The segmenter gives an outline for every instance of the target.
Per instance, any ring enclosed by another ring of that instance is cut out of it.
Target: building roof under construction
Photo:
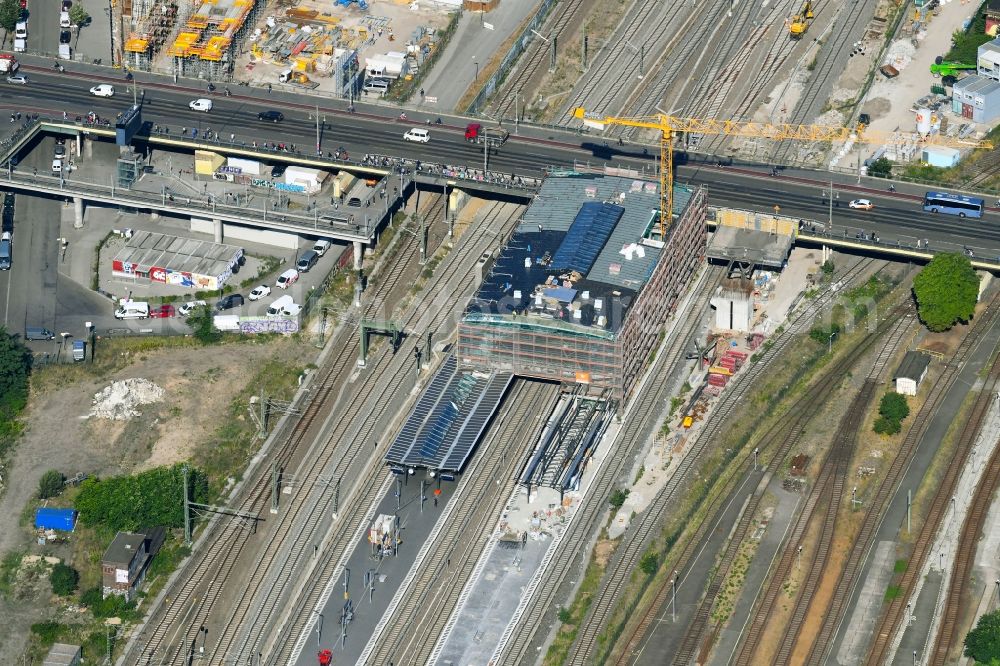
[[[659,188],[657,183],[627,177],[574,175],[548,178],[505,247],[501,249],[494,265],[467,310],[466,316],[473,319],[488,317],[530,316],[558,320],[598,332],[615,333],[622,322],[626,311],[652,274],[662,253],[662,243],[650,237],[650,231],[658,224]],[[674,214],[680,214],[690,201],[691,191],[682,186],[674,186]]]

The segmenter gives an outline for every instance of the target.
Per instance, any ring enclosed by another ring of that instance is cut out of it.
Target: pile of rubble
[[[161,401],[165,392],[162,388],[143,378],[134,378],[114,382],[109,386],[95,394],[90,416],[112,420],[124,421],[142,415],[136,408],[139,406]]]

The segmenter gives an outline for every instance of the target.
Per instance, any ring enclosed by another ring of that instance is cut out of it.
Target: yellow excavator
[[[813,6],[811,0],[806,1],[800,13],[792,18],[789,25],[789,32],[792,39],[800,39],[806,32],[814,17]]]

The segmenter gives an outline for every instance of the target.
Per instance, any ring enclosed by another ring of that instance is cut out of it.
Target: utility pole
[[[189,494],[188,487],[188,468],[186,464],[182,468],[183,483],[184,527],[185,545],[190,546],[192,542],[190,519]]]
[[[316,111],[315,126],[316,124],[316,154],[321,156],[321,132],[320,125],[319,108],[317,103],[315,107]]]
[[[271,465],[271,501],[270,514],[277,514],[279,506],[278,502],[279,486],[277,464],[277,460],[273,459]]]

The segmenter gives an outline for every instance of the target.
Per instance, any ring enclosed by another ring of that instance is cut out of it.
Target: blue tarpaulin
[[[76,510],[64,508],[38,508],[36,512],[34,524],[36,528],[66,531],[73,531],[75,524],[77,514]]]

